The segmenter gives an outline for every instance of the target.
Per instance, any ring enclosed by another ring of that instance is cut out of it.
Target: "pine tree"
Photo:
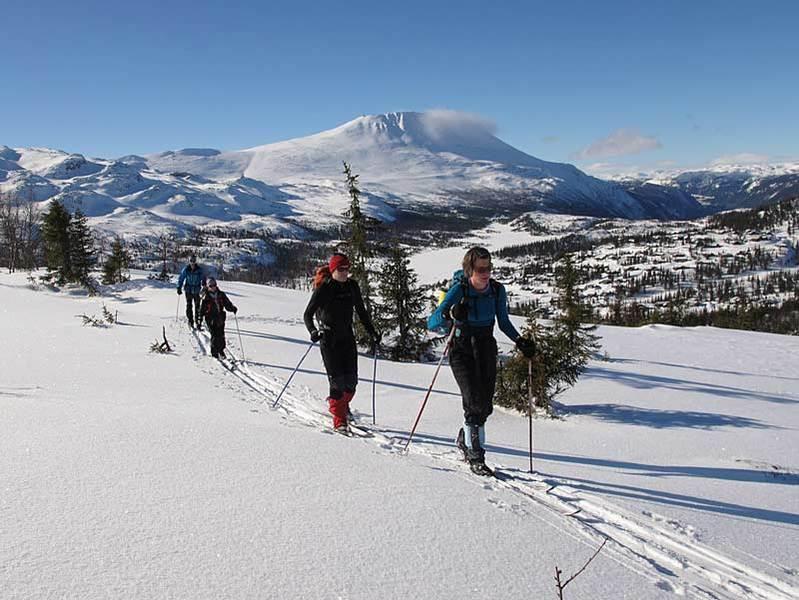
[[[360,196],[361,192],[358,186],[358,175],[353,175],[350,164],[343,162],[350,203],[344,215],[349,224],[349,235],[344,244],[345,250],[350,260],[351,266],[351,276],[358,282],[367,312],[372,315],[372,290],[369,278],[370,276],[369,264],[374,255],[368,239],[370,230],[377,221],[368,217],[362,212],[360,204]],[[356,338],[358,342],[364,344],[369,342],[369,337],[361,323],[357,321],[355,329]]]
[[[71,280],[86,285],[90,285],[90,273],[96,262],[94,242],[87,218],[79,208],[74,213],[68,228],[69,240],[69,249],[72,271]]]
[[[407,251],[395,244],[390,252],[388,260],[383,267],[378,285],[381,301],[377,306],[376,326],[383,332],[397,332],[389,348],[390,357],[394,360],[418,360],[430,345],[427,340],[425,323],[423,315],[426,307],[425,297],[417,283],[418,279],[415,271],[411,268]]]
[[[48,280],[54,279],[59,285],[72,280],[73,274],[71,261],[70,238],[69,230],[71,222],[71,215],[59,200],[53,200],[42,218],[42,238],[44,243],[45,257],[45,262],[48,273],[44,278]]]
[[[121,283],[128,280],[126,273],[130,260],[130,256],[125,247],[121,238],[116,238],[113,242],[111,248],[111,254],[106,261],[103,268],[103,277],[102,282],[107,285],[117,283]]]

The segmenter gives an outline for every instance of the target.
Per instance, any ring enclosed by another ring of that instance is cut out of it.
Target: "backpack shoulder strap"
[[[491,278],[489,282],[491,290],[494,295],[495,301],[495,314],[499,314],[499,301],[501,285],[497,280]]]

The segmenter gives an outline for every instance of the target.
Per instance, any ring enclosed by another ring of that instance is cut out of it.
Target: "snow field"
[[[569,415],[565,420],[535,422],[536,474],[527,476],[527,421],[498,409],[488,422],[488,459],[513,479],[477,480],[457,459],[451,442],[460,420],[460,400],[448,369],[443,369],[407,457],[400,452],[435,365],[378,363],[376,437],[351,439],[324,433],[326,383],[317,351],[312,351],[276,411],[271,401],[309,344],[300,318],[307,294],[232,282],[220,283],[236,306],[247,362],[230,370],[203,354],[202,340],[174,321],[177,298],[173,288],[135,280],[102,299],[27,289],[23,275],[2,275],[5,338],[14,341],[0,349],[3,376],[0,385],[0,588],[11,597],[113,597],[492,598],[555,597],[552,576],[556,564],[568,574],[580,567],[606,535],[612,541],[568,590],[569,597],[616,598],[704,597],[709,598],[789,598],[797,596],[796,535],[796,382],[791,359],[799,348],[796,339],[748,333],[659,327],[601,330],[613,362],[598,362],[563,401]],[[361,357],[361,383],[354,404],[365,424],[371,423],[371,358]],[[118,312],[121,324],[102,329],[83,327],[75,314],[97,314],[101,303]],[[164,357],[146,352],[165,324],[177,353]],[[228,321],[228,350],[241,357],[234,318]]]

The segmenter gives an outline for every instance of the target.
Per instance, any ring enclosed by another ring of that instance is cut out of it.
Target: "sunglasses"
[[[217,286],[216,284],[210,284],[207,286],[209,289],[213,289],[217,288]]]
[[[350,267],[348,266],[341,266],[336,269],[338,271],[348,272],[350,269]]]
[[[489,266],[481,267],[475,267],[474,270],[477,274],[487,274],[491,272],[492,271],[492,267],[490,264]]]

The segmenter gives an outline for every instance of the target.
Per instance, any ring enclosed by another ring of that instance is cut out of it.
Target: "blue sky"
[[[570,162],[596,173],[623,167],[692,166],[735,155],[773,161],[799,158],[799,35],[799,1],[661,1],[459,2],[346,3],[191,2],[142,0],[134,3],[41,1],[5,3],[0,28],[4,58],[0,79],[0,144],[12,146],[48,146],[105,158],[188,147],[243,148],[315,133],[364,114],[441,108],[475,113],[495,123],[497,136],[522,150],[546,160]]]

